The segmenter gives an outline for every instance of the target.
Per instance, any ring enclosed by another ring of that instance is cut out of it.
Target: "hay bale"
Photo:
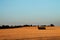
[[[38,26],[38,29],[46,29],[46,26],[44,25],[40,25],[42,26]]]

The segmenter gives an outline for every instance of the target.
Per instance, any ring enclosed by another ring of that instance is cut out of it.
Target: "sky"
[[[12,25],[25,24],[39,24],[37,25],[46,24],[51,24],[60,25],[60,0],[0,0],[0,25],[6,25],[4,24]]]

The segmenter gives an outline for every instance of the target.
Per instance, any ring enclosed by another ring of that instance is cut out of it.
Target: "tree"
[[[53,24],[51,24],[49,25],[54,27],[56,25]]]

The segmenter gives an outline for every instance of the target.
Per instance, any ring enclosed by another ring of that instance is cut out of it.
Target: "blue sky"
[[[52,23],[56,25],[60,25],[60,0],[0,0],[0,25],[5,24],[13,25],[22,24],[51,24]]]

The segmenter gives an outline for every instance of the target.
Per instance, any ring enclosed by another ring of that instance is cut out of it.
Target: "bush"
[[[50,26],[56,26],[54,24],[50,24]]]

